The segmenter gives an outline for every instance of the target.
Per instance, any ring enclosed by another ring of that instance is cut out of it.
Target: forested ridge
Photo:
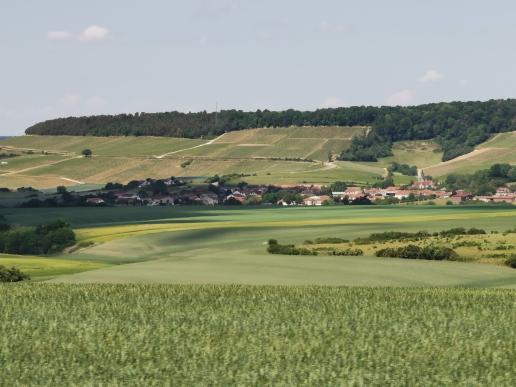
[[[437,103],[405,107],[383,107],[364,106],[321,109],[313,111],[302,111],[292,110],[278,111],[260,110],[253,112],[247,112],[236,110],[224,110],[218,113],[199,112],[193,113],[172,112],[156,113],[143,113],[60,118],[38,123],[26,130],[26,134],[48,135],[139,136],[164,136],[198,138],[204,136],[216,136],[228,131],[265,127],[310,126],[343,126],[364,125],[372,128],[365,137],[356,137],[349,148],[340,155],[340,159],[355,161],[372,161],[391,154],[391,146],[394,141],[435,139],[443,149],[443,159],[448,160],[471,151],[474,146],[484,141],[493,133],[516,130],[516,99],[484,101]]]

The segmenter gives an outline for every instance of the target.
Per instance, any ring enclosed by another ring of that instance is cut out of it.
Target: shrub
[[[512,254],[512,255],[508,257],[505,261],[505,265],[510,266],[508,267],[515,268],[516,270],[516,254]]]
[[[459,258],[458,254],[453,249],[442,246],[427,246],[423,248],[412,244],[397,248],[388,248],[379,250],[374,254],[378,257],[392,257],[408,259],[442,260],[455,260]]]
[[[359,238],[355,239],[356,243],[364,244],[376,242],[380,242],[394,240],[418,240],[429,237],[432,235],[426,231],[420,231],[413,233],[406,232],[388,231],[389,232],[377,233],[373,233],[369,237],[363,238]]]
[[[28,275],[22,272],[18,269],[14,267],[10,268],[0,265],[0,282],[19,282],[25,280],[29,280],[30,278]]]
[[[317,255],[317,252],[310,250],[306,248],[298,248],[293,245],[283,245],[279,244],[277,240],[273,239],[269,239],[267,251],[271,254],[294,255]]]
[[[349,241],[350,240],[334,237],[324,237],[322,238],[316,238],[315,241],[316,244],[331,244],[348,243]]]

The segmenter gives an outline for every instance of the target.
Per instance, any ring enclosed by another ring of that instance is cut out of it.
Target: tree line
[[[176,111],[160,113],[143,113],[60,118],[38,123],[26,130],[26,134],[41,135],[146,136],[165,136],[195,138],[220,135],[225,132],[260,127],[316,126],[352,126],[357,125],[370,126],[371,130],[366,135],[354,137],[350,147],[342,152],[338,158],[342,160],[361,161],[375,161],[379,158],[391,155],[392,142],[404,140],[423,140],[434,139],[441,147],[444,153],[443,160],[448,160],[469,152],[478,144],[486,140],[491,134],[516,130],[516,99],[500,100],[435,103],[409,107],[365,106],[320,109],[313,111],[300,111],[291,109],[283,111],[258,110],[254,112],[246,112],[239,110],[224,110],[220,112],[204,112],[185,113]]]

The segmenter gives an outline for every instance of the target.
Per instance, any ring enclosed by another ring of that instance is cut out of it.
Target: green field
[[[40,281],[55,277],[60,275],[76,273],[83,271],[92,270],[108,266],[107,264],[98,262],[88,262],[73,260],[49,258],[45,257],[45,258],[34,256],[20,256],[5,254],[0,254],[0,265],[7,267],[13,267],[13,266],[30,275],[32,280],[36,280]]]
[[[266,253],[268,238],[299,244],[308,239],[331,236],[352,239],[383,231],[438,231],[460,226],[502,232],[516,226],[516,209],[493,206],[352,206],[309,208],[170,207],[0,209],[0,214],[13,224],[32,225],[58,218],[69,220],[76,230],[79,241],[88,241],[94,245],[52,257],[31,257],[0,255],[0,265],[20,267],[34,278],[28,283],[0,285],[0,343],[1,385],[358,385],[513,386],[516,379],[514,364],[516,360],[516,271],[496,262],[486,263],[414,260],[360,256],[287,256]],[[488,236],[500,243],[503,233]]]
[[[2,367],[1,385],[185,385],[336,385],[513,386],[515,380],[516,340],[514,329],[516,322],[516,298],[511,290],[357,288],[142,285],[86,285],[78,286],[33,284],[22,286],[0,286],[0,363]]]
[[[272,284],[299,284],[385,286],[452,286],[516,288],[516,271],[499,264],[425,261],[377,258],[370,255],[362,257],[314,256],[281,256],[267,254],[265,242],[272,237],[291,244],[318,237],[333,236],[350,239],[388,230],[413,231],[418,230],[439,231],[459,226],[484,228],[489,231],[504,231],[516,227],[516,209],[491,207],[410,206],[402,207],[368,207],[270,208],[217,208],[195,207],[165,208],[142,208],[10,209],[0,210],[11,223],[36,224],[51,218],[62,218],[70,221],[77,231],[79,239],[91,241],[96,245],[55,258],[115,265],[100,269],[56,277],[53,281],[73,283],[110,282],[145,282],[199,284],[209,283]]]

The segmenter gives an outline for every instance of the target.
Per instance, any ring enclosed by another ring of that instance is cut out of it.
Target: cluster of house
[[[499,187],[494,195],[490,196],[476,196],[472,199],[488,203],[509,203],[516,204],[516,193],[511,191],[508,187]]]
[[[489,196],[476,196],[463,190],[449,191],[439,188],[432,180],[420,179],[410,186],[393,186],[385,188],[349,187],[344,191],[328,193],[326,190],[322,191],[320,186],[291,186],[283,188],[294,195],[288,195],[271,204],[286,206],[296,205],[315,206],[320,206],[332,201],[362,202],[367,201],[374,202],[388,199],[407,200],[421,197],[434,199],[441,198],[446,199],[456,204],[470,200],[486,202],[497,202],[516,203],[516,193],[511,192],[510,188],[502,187],[497,190],[495,195]],[[177,190],[173,193],[148,194],[143,189],[154,182],[148,178],[132,190],[113,190],[110,194],[115,204],[161,206],[165,205],[192,204],[208,205],[227,204],[261,203],[263,195],[268,191],[269,187],[261,186],[221,187],[218,182],[210,184],[209,188],[200,186]],[[101,205],[105,203],[105,199],[99,196],[89,197],[86,202],[92,205]],[[164,181],[167,186],[180,185],[185,183],[177,180]]]

